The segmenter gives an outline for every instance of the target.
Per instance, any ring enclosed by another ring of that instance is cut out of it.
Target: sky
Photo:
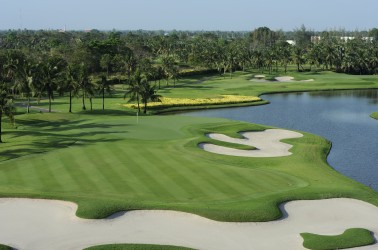
[[[349,31],[362,30],[368,30],[378,26],[378,0],[267,0],[263,1],[253,0],[0,0],[0,30],[17,29],[56,29],[81,30],[95,29],[102,30],[174,30],[211,30],[234,31],[250,31],[262,26],[266,26],[273,30],[281,29],[285,31],[289,31],[299,28],[302,24],[312,30],[319,31],[337,29],[344,29]]]

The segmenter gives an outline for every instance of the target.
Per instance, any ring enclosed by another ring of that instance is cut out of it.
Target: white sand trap
[[[234,223],[213,221],[193,214],[171,211],[149,211],[145,210],[125,212],[116,214],[107,219],[97,220],[87,220],[78,218],[74,215],[76,208],[75,203],[47,200],[13,199],[0,199],[0,242],[20,249],[59,250],[82,249],[92,245],[116,243],[133,243],[164,244],[190,247],[197,249],[221,250],[238,249],[273,249],[288,250],[303,249],[300,233],[307,232],[322,234],[341,234],[345,229],[358,227],[368,229],[378,236],[378,207],[362,201],[350,199],[337,199],[289,202],[281,206],[285,214],[283,219],[276,221],[260,223]],[[376,244],[359,249],[377,249],[378,245]]]
[[[261,79],[267,77],[264,75],[255,75],[254,78]]]
[[[288,76],[282,76],[278,77],[275,77],[275,80],[278,82],[311,82],[315,80],[313,79],[302,80],[298,81],[294,80],[294,77]],[[260,82],[275,82],[271,80],[266,80],[264,75],[257,75],[252,79],[249,81]]]
[[[302,137],[303,135],[297,132],[292,131],[288,130],[278,129],[268,129],[264,131],[254,132],[244,132],[240,133],[245,139],[233,138],[222,134],[218,134],[212,133],[206,135],[210,138],[221,141],[239,144],[252,146],[258,149],[254,150],[243,150],[230,148],[216,145],[209,143],[200,143],[199,147],[209,152],[226,155],[248,157],[276,157],[287,156],[293,154],[289,151],[292,147],[292,145],[285,143],[279,141],[283,139],[296,138]]]
[[[288,76],[283,76],[279,77],[275,77],[275,79],[279,82],[292,82],[294,79],[294,77]]]

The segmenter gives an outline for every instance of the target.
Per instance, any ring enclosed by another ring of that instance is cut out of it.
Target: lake
[[[326,138],[332,142],[332,149],[328,157],[328,163],[335,169],[341,173],[362,183],[378,191],[378,121],[373,119],[369,116],[373,111],[378,111],[378,90],[350,90],[346,91],[331,91],[277,94],[263,95],[262,98],[271,102],[271,104],[261,106],[239,107],[188,112],[182,115],[214,117],[219,117],[273,126],[295,130],[299,130],[319,135]]]

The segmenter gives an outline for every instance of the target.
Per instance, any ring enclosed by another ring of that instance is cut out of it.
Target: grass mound
[[[352,229],[347,229],[343,234],[334,236],[312,234],[310,233],[300,233],[304,240],[303,245],[306,248],[314,250],[330,250],[351,248],[364,246],[374,244],[375,240],[370,231],[365,229],[359,228],[354,228]]]
[[[373,118],[378,120],[378,112],[373,112],[370,116]]]

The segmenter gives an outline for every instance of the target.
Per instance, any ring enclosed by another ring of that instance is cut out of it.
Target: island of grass
[[[374,244],[375,240],[370,231],[366,229],[358,228],[353,228],[351,229],[347,229],[343,234],[339,235],[332,236],[326,235],[320,235],[308,233],[301,233],[302,238],[304,239],[303,246],[309,249],[314,250],[327,250],[344,249],[364,246]]]
[[[378,112],[373,112],[370,116],[373,118],[378,120]]]

